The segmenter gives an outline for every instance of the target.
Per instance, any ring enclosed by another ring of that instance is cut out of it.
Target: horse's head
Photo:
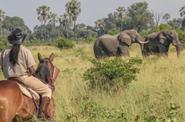
[[[55,86],[54,88],[54,83],[60,71],[57,67],[54,66],[52,62],[53,62],[54,58],[54,54],[53,53],[48,57],[50,58],[46,58],[42,57],[40,53],[38,53],[38,56],[39,64],[35,73],[36,77],[43,81],[45,83],[50,85],[53,90],[54,90]]]

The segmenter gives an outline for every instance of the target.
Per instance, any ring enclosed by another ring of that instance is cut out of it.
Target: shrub
[[[150,32],[149,30],[142,30],[140,33],[141,36],[145,38]]]
[[[115,59],[102,60],[98,60],[94,59],[91,61],[93,65],[94,66],[90,68],[85,71],[84,75],[84,79],[89,81],[89,85],[92,89],[96,88],[104,90],[110,90],[112,89],[117,90],[121,87],[124,87],[128,85],[131,81],[136,80],[136,75],[139,71],[138,64],[140,64],[142,63],[142,59],[132,58],[128,60],[124,60],[120,58],[113,58]]]
[[[85,100],[80,103],[80,113],[79,113],[82,117],[84,119],[90,121],[100,121],[100,120],[108,122],[126,122],[128,121],[127,114],[125,110],[124,106],[121,106],[117,108],[108,108],[99,104],[96,102],[95,102],[88,98],[88,99]]]
[[[159,26],[159,30],[172,30],[172,26],[171,26],[168,24],[160,24]]]
[[[59,48],[63,48],[61,49],[66,48],[72,48],[74,45],[72,41],[73,40],[62,38],[64,37],[61,37],[57,39],[56,44],[57,42],[57,47]]]
[[[116,35],[116,34],[120,33],[120,31],[116,29],[111,29],[113,30],[108,31],[108,34],[112,35]]]
[[[172,26],[171,26],[168,24],[161,24],[157,27],[152,29],[150,33],[155,32],[164,31],[168,30],[166,31],[173,30]]]
[[[87,42],[90,43],[95,41],[96,39],[96,37],[90,36],[87,37]]]

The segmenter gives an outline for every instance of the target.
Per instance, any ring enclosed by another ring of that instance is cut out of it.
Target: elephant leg
[[[120,45],[118,48],[118,53],[117,51],[118,56],[130,56],[129,51],[129,47],[126,45]]]
[[[144,45],[144,47],[143,52],[145,57],[149,56],[154,54],[154,55],[159,53],[159,50],[157,46],[149,44],[148,44]]]
[[[147,44],[145,44],[142,50],[142,53],[144,57],[146,57],[150,55],[150,53],[151,53]]]
[[[116,51],[113,51],[109,49],[104,45],[102,45],[101,48],[101,53],[102,57],[107,57],[108,56],[109,57],[118,55],[116,53]]]
[[[164,56],[168,56],[168,47],[164,46],[166,45],[161,45],[157,48],[159,48],[159,51],[160,55]]]

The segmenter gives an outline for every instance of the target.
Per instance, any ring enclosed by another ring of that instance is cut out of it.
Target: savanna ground
[[[56,82],[56,90],[54,94],[56,109],[56,114],[55,121],[58,122],[166,122],[185,122],[185,55],[185,51],[182,51],[181,56],[179,59],[176,57],[176,53],[174,48],[170,49],[169,58],[160,58],[153,56],[147,59],[144,59],[142,64],[140,67],[140,72],[137,77],[137,81],[132,82],[127,89],[123,89],[116,93],[108,94],[104,92],[94,91],[89,90],[87,86],[87,81],[83,81],[83,74],[88,68],[92,66],[90,59],[94,58],[92,47],[92,44],[83,43],[79,43],[72,49],[63,49],[61,50],[55,47],[47,46],[34,46],[30,48],[34,55],[36,60],[38,52],[48,57],[51,52],[54,52],[56,56],[54,63],[56,66],[60,68],[61,72]],[[131,49],[131,57],[138,57],[142,58],[140,50],[138,45],[133,45]]]

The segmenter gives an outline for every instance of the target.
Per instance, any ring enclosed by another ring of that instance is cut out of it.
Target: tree
[[[119,6],[116,10],[118,14],[119,19],[123,19],[125,15],[126,10],[125,9],[123,6]]]
[[[173,28],[178,29],[182,28],[182,19],[180,18],[176,19],[174,19],[169,21],[168,24],[173,27]]]
[[[131,28],[134,28],[139,31],[143,29],[145,29],[152,26],[153,24],[153,15],[148,9],[148,3],[146,2],[137,2],[139,3],[135,3],[128,7],[128,16],[130,19],[129,18],[130,24],[132,24]]]
[[[158,13],[154,12],[152,12],[154,21],[154,26],[156,29],[159,25],[161,20],[162,15]]]
[[[104,27],[105,29],[105,24],[104,19],[100,19],[96,21],[95,24],[96,28],[95,26],[97,32],[99,36],[105,33]]]
[[[48,25],[42,25],[34,27],[34,32],[32,36],[40,40],[51,41],[58,37],[59,37],[60,33],[60,31],[55,25],[51,24],[46,24]]]
[[[119,6],[116,10],[117,14],[117,23],[119,24],[116,24],[120,27],[120,31],[122,31],[123,27],[122,28],[123,24],[123,20],[126,14],[125,13],[126,11],[124,7],[123,6]]]
[[[180,16],[183,17],[182,22],[182,28],[185,29],[185,6],[184,6],[180,8],[179,13],[180,11]]]
[[[73,21],[73,29],[75,32],[76,23],[78,15],[81,13],[81,8],[80,7],[81,3],[77,0],[70,0],[66,5],[66,10],[68,14],[71,21]]]
[[[50,18],[51,16],[50,17],[51,12],[50,11],[50,7],[44,5],[39,7],[35,10],[37,10],[38,18],[37,18],[41,23],[45,25]]]
[[[166,22],[168,22],[171,17],[169,13],[167,13],[163,15],[162,19]]]
[[[61,30],[63,34],[67,39],[69,35],[68,33],[69,29],[70,29],[71,23],[69,16],[67,13],[65,13],[59,17],[59,21]]]
[[[58,22],[59,20],[57,14],[53,13],[50,13],[50,15],[49,24],[53,24],[55,26]]]
[[[6,16],[5,17],[5,12],[4,11],[0,9],[0,35],[2,35],[2,26],[3,20],[4,20]]]
[[[9,32],[13,31],[15,28],[19,27],[20,28],[27,33],[31,33],[31,30],[27,27],[29,26],[25,25],[24,20],[22,18],[18,17],[14,16],[16,17],[12,17],[6,16],[6,17],[3,22],[2,28]]]
[[[76,27],[77,38],[80,38],[85,39],[83,38],[87,39],[93,37],[91,38],[95,38],[97,34],[92,28],[92,27],[86,25],[82,23],[83,24],[77,24]]]
[[[184,6],[180,8],[179,13],[180,11],[180,16],[183,17],[185,16],[185,6]]]
[[[47,35],[48,36],[46,32],[47,32],[46,25],[50,19],[52,14],[51,10],[50,12],[50,7],[49,7],[45,5],[41,5],[43,6],[39,6],[36,10],[38,15],[38,18],[36,18],[40,21],[42,25],[45,25],[40,27],[42,27],[42,29],[40,30],[46,29],[44,30],[45,34],[43,39],[47,40],[48,39]]]

